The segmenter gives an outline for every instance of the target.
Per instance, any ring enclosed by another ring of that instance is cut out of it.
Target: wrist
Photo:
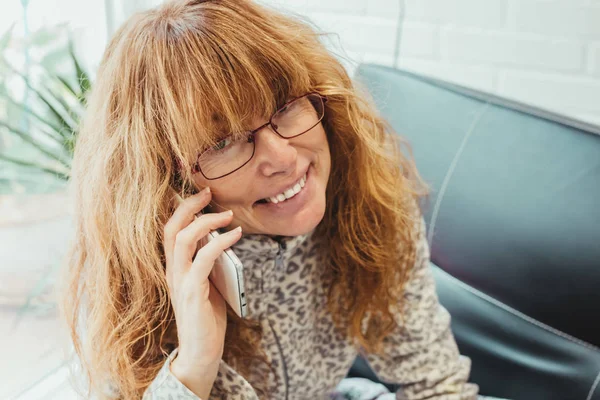
[[[201,357],[195,356],[191,356],[192,353],[186,351],[182,351],[180,347],[175,358],[173,359],[172,363],[177,363],[178,367],[181,371],[211,371],[218,370],[220,363],[221,359],[205,359]]]
[[[177,355],[177,357],[171,362],[170,371],[179,381],[195,394],[203,400],[208,399],[219,370],[220,360],[208,363],[191,363]]]

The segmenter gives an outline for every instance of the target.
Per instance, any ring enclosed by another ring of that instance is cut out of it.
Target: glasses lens
[[[274,127],[279,134],[285,137],[293,137],[302,134],[317,125],[322,118],[324,113],[324,108],[322,98],[314,93],[297,99],[282,108],[273,116],[272,121]]]
[[[252,157],[254,153],[254,140],[249,141],[247,133],[226,137],[200,155],[198,159],[198,165],[203,175],[208,179],[217,179],[234,171],[246,164]],[[273,128],[283,137],[290,138],[303,134],[317,125],[324,116],[324,106],[322,98],[318,95],[310,94],[297,99],[278,110],[271,120]]]
[[[218,143],[202,153],[198,159],[198,164],[203,175],[208,179],[215,179],[228,174],[242,166],[252,158],[254,150],[254,142],[249,142],[246,135],[233,135],[219,141]]]

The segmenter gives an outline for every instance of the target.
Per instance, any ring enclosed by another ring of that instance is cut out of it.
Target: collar
[[[253,258],[269,256],[293,254],[296,248],[300,246],[312,236],[314,230],[309,231],[311,232],[296,236],[279,236],[260,234],[253,234],[243,235],[232,247],[233,250],[240,259],[249,257]]]
[[[249,316],[256,316],[266,313],[269,302],[265,294],[270,293],[276,288],[280,281],[281,276],[286,274],[286,264],[302,246],[307,244],[314,231],[298,236],[278,236],[259,234],[250,234],[242,236],[231,248],[243,264],[244,268],[245,285],[249,311]]]

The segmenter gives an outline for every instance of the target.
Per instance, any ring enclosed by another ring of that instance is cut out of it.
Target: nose
[[[294,172],[296,166],[297,156],[297,149],[289,143],[289,139],[283,138],[276,133],[270,125],[255,133],[255,158],[260,172],[266,176],[269,176],[277,174],[288,175]]]

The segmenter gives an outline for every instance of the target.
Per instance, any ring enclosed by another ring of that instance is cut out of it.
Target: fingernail
[[[242,231],[242,227],[240,226],[239,226],[233,230],[237,233]]]
[[[232,210],[228,210],[227,212],[226,210],[226,215],[229,216],[233,215],[233,211]]]
[[[210,187],[206,187],[203,191],[205,195],[206,194],[210,193]]]

